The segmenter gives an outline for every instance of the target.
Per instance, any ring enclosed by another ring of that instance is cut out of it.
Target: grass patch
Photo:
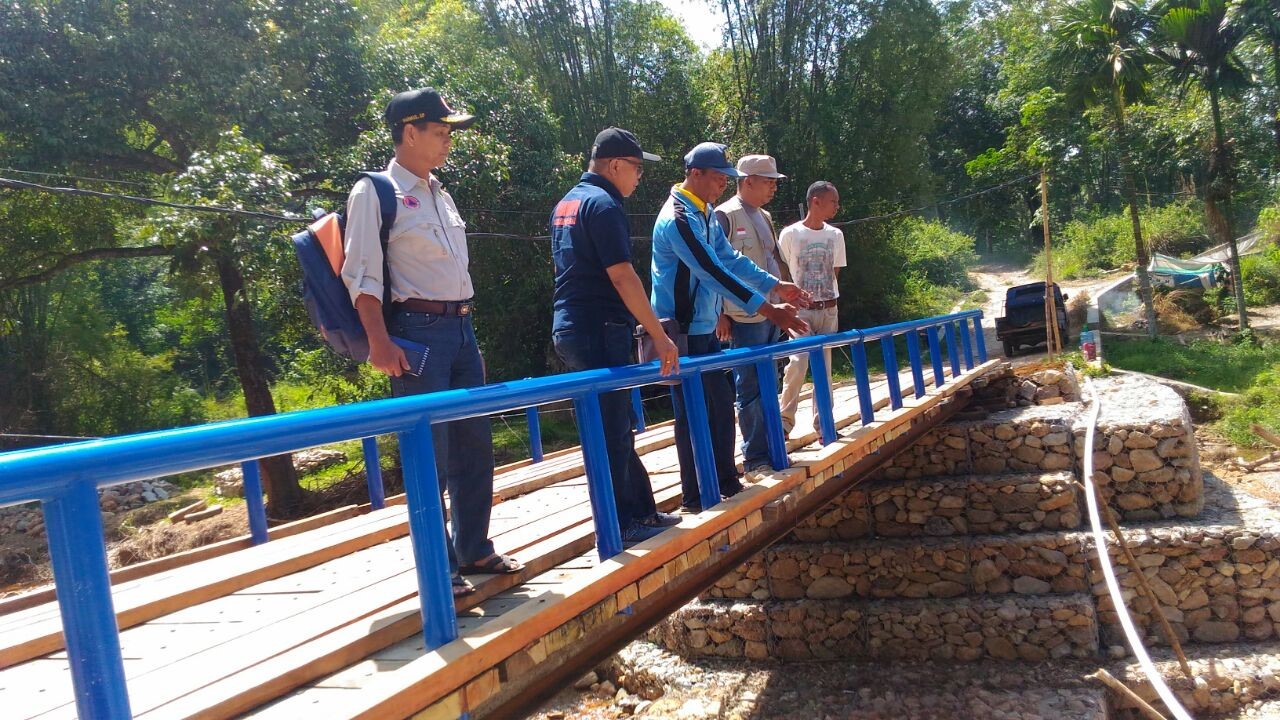
[[[1216,424],[1217,430],[1238,446],[1261,447],[1263,442],[1253,434],[1250,425],[1257,423],[1274,431],[1280,431],[1280,342],[1256,343],[1248,341],[1225,343],[1209,340],[1199,340],[1187,345],[1162,340],[1140,341],[1111,341],[1105,346],[1108,358],[1115,366],[1196,384],[1216,390],[1243,394],[1240,399],[1221,403],[1221,419]]]
[[[1247,391],[1264,372],[1280,364],[1280,344],[1224,343],[1212,340],[1196,340],[1186,345],[1162,339],[1154,340],[1108,340],[1105,346],[1108,361],[1115,367],[1147,373],[1227,392],[1239,393]]]

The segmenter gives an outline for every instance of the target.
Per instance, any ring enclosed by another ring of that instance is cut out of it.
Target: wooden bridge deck
[[[464,713],[509,716],[531,708],[532,699],[635,636],[858,478],[936,421],[953,395],[996,363],[991,361],[948,381],[945,385],[891,413],[886,383],[871,384],[877,422],[862,427],[853,383],[835,387],[835,416],[844,436],[823,448],[804,409],[789,444],[793,464],[725,502],[603,563],[597,559],[581,453],[575,449],[550,455],[543,463],[506,466],[497,477],[491,533],[500,552],[513,554],[527,565],[519,576],[472,576],[480,592],[459,602],[459,640],[425,653],[405,507],[397,503],[377,512],[338,511],[321,527],[302,526],[269,543],[172,567],[173,561],[120,575],[113,590],[133,714],[146,718],[280,717],[461,717]],[[6,718],[75,718],[76,713],[57,605],[46,594],[0,602],[0,694]],[[639,434],[637,443],[661,508],[670,510],[680,502],[680,483],[671,427],[666,423]],[[912,377],[900,375],[904,395],[911,395]]]

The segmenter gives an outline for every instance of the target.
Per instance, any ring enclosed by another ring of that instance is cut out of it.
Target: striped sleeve
[[[699,229],[706,226],[702,223],[689,220],[687,207],[681,202],[674,202],[674,223],[678,237],[672,240],[671,246],[680,261],[687,265],[700,282],[708,284],[715,292],[743,308],[747,313],[754,313],[764,301],[763,297],[751,289],[725,268],[721,262],[704,241]],[[727,245],[722,232],[719,237]]]

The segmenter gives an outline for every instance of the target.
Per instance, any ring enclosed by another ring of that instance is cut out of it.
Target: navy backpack
[[[303,276],[302,285],[304,302],[312,322],[335,351],[358,362],[368,360],[369,342],[348,290],[341,277],[341,270],[345,257],[344,242],[345,214],[316,210],[316,221],[292,238]],[[389,231],[396,218],[397,200],[393,184],[385,173],[366,172],[360,174],[371,180],[378,196],[381,218],[379,237],[383,251],[384,314],[390,311],[390,277],[386,260]]]

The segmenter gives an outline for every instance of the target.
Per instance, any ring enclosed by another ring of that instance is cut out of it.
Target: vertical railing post
[[[982,313],[979,309],[977,316],[973,318],[978,362],[984,364],[987,360],[987,353],[985,343],[985,338],[982,326]]]
[[[934,379],[935,383],[935,387],[941,387],[945,381],[940,347],[937,326],[930,326],[926,330]]]
[[[783,429],[777,383],[777,369],[773,357],[756,361],[755,366],[760,396],[759,400],[762,409],[769,452],[770,464],[774,470],[782,470],[790,467],[786,444],[786,436]]]
[[[706,402],[701,374],[696,372],[682,379],[681,387],[688,430],[694,455],[696,472],[702,509],[709,509],[720,502],[719,482],[711,440]]]
[[[810,368],[813,378],[812,392],[814,411],[817,416],[821,439],[824,446],[833,443],[837,437],[834,419],[834,413],[831,383],[825,355],[823,348],[816,348],[809,351]]]
[[[968,319],[961,319],[958,323],[958,327],[964,359],[965,370],[972,370],[974,366],[974,359],[972,343],[970,337]]]
[[[918,330],[912,329],[906,334],[907,346],[913,381],[913,389],[916,399],[925,396],[925,387]]]
[[[944,326],[946,340],[949,360],[953,378],[957,377],[961,374],[955,323],[954,321],[947,321]]]
[[[532,462],[537,463],[542,461],[544,456],[539,412],[537,406],[532,406],[526,409],[527,429],[530,445]]]
[[[363,456],[366,470],[366,476],[371,508],[376,510],[385,508],[385,489],[380,464],[380,457],[376,437],[367,437],[362,439]]]
[[[631,395],[632,409],[634,416],[634,430],[637,434],[645,432],[647,427],[644,412],[643,401],[639,387],[631,388]]]
[[[595,528],[597,553],[600,559],[604,561],[622,552],[623,548],[608,454],[605,440],[599,395],[593,393],[575,399],[575,412],[587,478],[589,497]]]
[[[883,359],[885,364],[886,376],[890,395],[891,409],[896,410],[902,408],[902,397],[900,384],[898,363],[894,343],[895,339],[893,335],[880,338]]]
[[[246,503],[252,543],[256,545],[266,543],[269,539],[259,462],[255,460],[241,462],[243,492]]]
[[[451,583],[451,573],[446,543],[450,541],[446,534],[432,430],[429,419],[422,419],[411,430],[400,433],[401,458],[408,513],[409,527],[419,588],[425,648],[430,651],[456,639],[458,632]]]
[[[132,717],[131,713],[114,609],[97,490],[91,482],[79,482],[69,488],[65,495],[42,503],[46,533],[61,615],[64,640],[69,662],[78,716],[84,718],[122,719]]]
[[[853,364],[859,402],[861,422],[864,426],[874,421],[874,406],[872,400],[869,381],[868,366],[865,348],[865,341],[860,337],[851,346]]]

